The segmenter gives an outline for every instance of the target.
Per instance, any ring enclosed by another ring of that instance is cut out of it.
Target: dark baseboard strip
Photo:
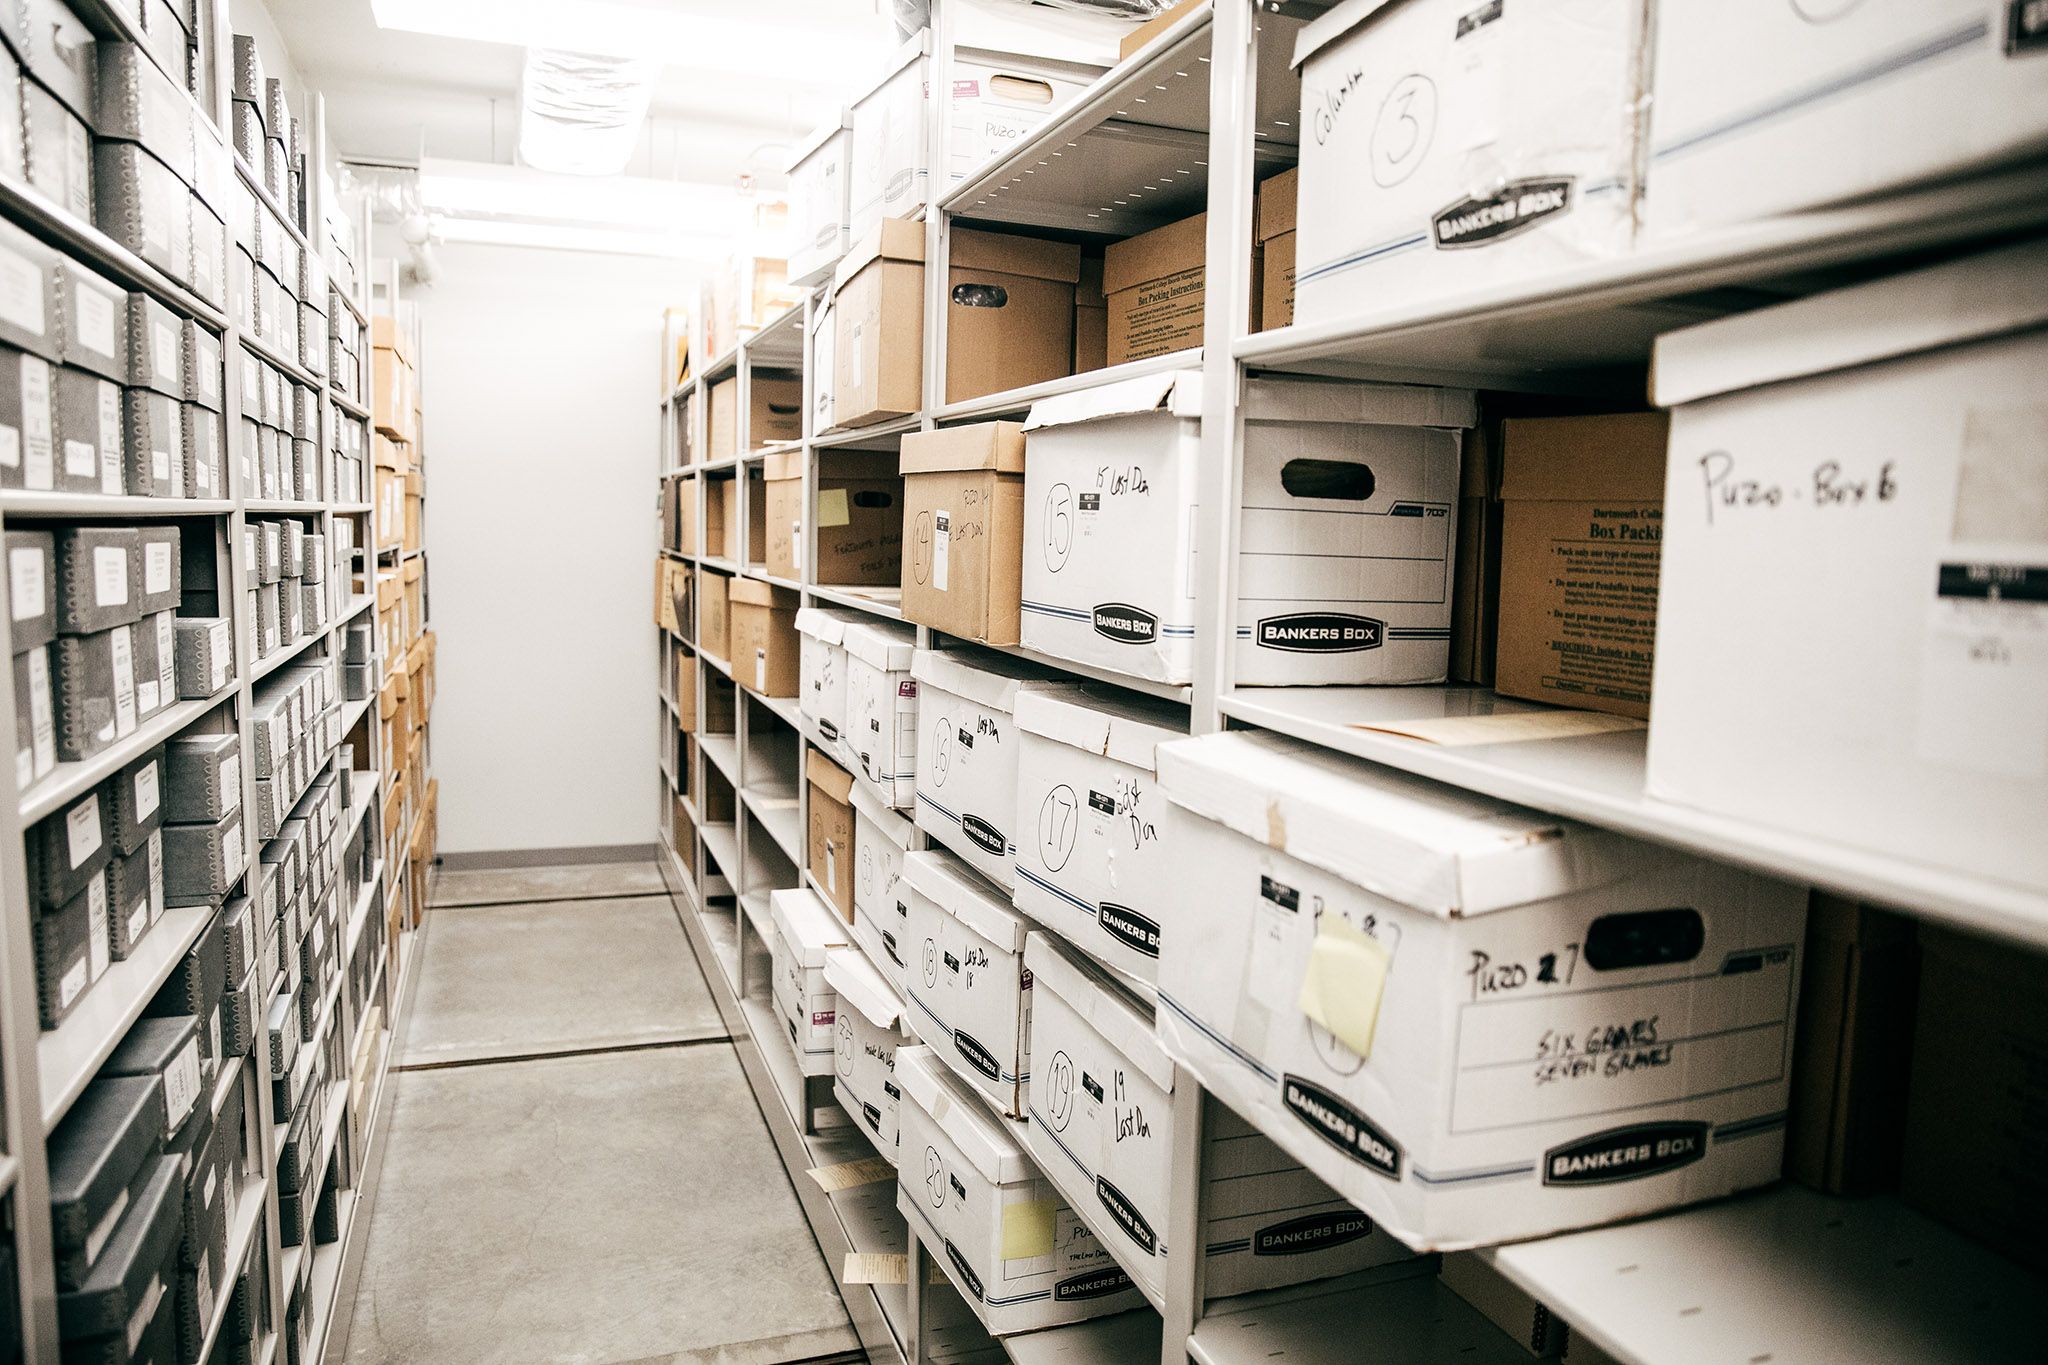
[[[707,1045],[729,1045],[734,1041],[731,1035],[721,1034],[699,1038],[658,1040],[641,1043],[608,1044],[583,1047],[570,1046],[552,1050],[543,1050],[478,1057],[416,1062],[394,1061],[390,1069],[395,1072],[420,1072],[515,1064],[527,1062],[699,1047]]]
[[[658,845],[650,842],[635,844],[561,847],[557,848],[442,852],[437,861],[442,869],[452,871],[470,871],[628,862],[652,862],[657,854]]]
[[[571,894],[473,900],[434,900],[428,910],[470,908],[513,907],[570,903],[583,901],[604,902],[668,897],[670,893],[666,889],[658,890],[609,894]]]

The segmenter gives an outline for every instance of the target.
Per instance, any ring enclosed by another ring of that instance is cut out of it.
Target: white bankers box
[[[910,676],[916,631],[908,625],[863,620],[846,625],[843,642],[846,657],[844,722],[840,741],[850,766],[894,807],[909,808],[914,803],[918,716],[918,683]]]
[[[1013,1119],[1024,1115],[1024,1087],[1029,1075],[1028,1034],[1031,986],[1022,961],[1028,922],[1013,910],[1006,897],[970,871],[961,861],[939,850],[907,853],[902,867],[908,912],[903,985],[915,1032],[946,1062]]]
[[[1855,199],[2037,153],[2048,144],[2048,8],[2020,0],[1800,0],[1724,0],[1712,5],[1665,4],[1658,6],[1644,227],[1647,239]]]
[[[1302,75],[1295,323],[1312,323],[1513,285],[1623,255],[1632,248],[1636,186],[1642,0],[1577,0],[1570,4],[1486,4],[1473,0],[1347,0],[1299,32],[1294,59]]]
[[[774,972],[773,1000],[804,1076],[832,1075],[836,1042],[836,997],[824,977],[826,953],[847,946],[846,924],[812,891],[799,888],[771,892],[771,912],[776,938],[770,945]]]
[[[826,280],[848,246],[849,206],[848,196],[852,118],[850,110],[842,109],[804,144],[789,168],[790,230],[787,276],[792,284],[810,285]]]
[[[826,953],[825,984],[837,996],[835,1074],[835,1096],[886,1159],[897,1161],[899,1088],[896,1079],[896,1049],[917,1041],[908,1030],[901,996],[858,948],[838,948]]]
[[[1016,858],[1015,906],[1095,958],[1142,981],[1156,981],[1161,923],[1168,910],[1172,853],[1167,842],[1166,800],[1155,779],[1154,750],[1158,744],[1187,736],[1187,709],[1104,687],[1088,687],[1068,694],[1028,693],[1019,697],[1015,721],[1020,732],[1019,803],[1022,827]]]
[[[1230,733],[1160,746],[1160,776],[1174,805],[1177,893],[1160,964],[1160,1040],[1170,1055],[1403,1242],[1419,1250],[1448,1250],[1544,1235],[1709,1199],[1779,1178],[1806,895],[1805,890],[1272,736]]]
[[[845,758],[839,736],[844,722],[846,661],[842,638],[847,624],[857,618],[853,612],[805,606],[797,612],[794,623],[799,639],[799,710],[803,718],[810,722],[821,747],[836,760]]]
[[[1447,674],[1451,612],[1451,563],[1462,430],[1475,422],[1475,398],[1465,390],[1294,380],[1246,382],[1235,680],[1241,685],[1439,682]],[[1193,681],[1196,593],[1194,547],[1202,376],[1185,371],[1146,376],[1042,401],[1028,419],[1021,643],[1052,655],[1168,684]]]
[[[901,987],[904,960],[908,890],[900,886],[903,857],[916,843],[916,829],[909,818],[883,803],[863,784],[855,782],[851,794],[855,823],[854,939],[892,986]]]
[[[1088,1226],[1063,1202],[1020,1145],[1014,1130],[956,1082],[928,1048],[906,1047],[897,1052],[897,1072],[902,1089],[898,1208],[992,1335],[1004,1336],[1142,1307],[1145,1300]]]
[[[1672,409],[1647,792],[1794,836],[1810,836],[2042,891],[2048,877],[2048,517],[2048,412],[2035,395],[2048,363],[2048,243],[2038,241],[1678,332],[1660,340],[1655,357],[1655,401]]]
[[[1057,1190],[1079,1209],[1154,1303],[1165,1300],[1169,1257],[1185,1257],[1192,1249],[1166,1243],[1176,1121],[1176,1069],[1156,1042],[1152,1011],[1065,949],[1054,936],[1034,931],[1027,942],[1026,961],[1034,976],[1033,1055],[1042,1059],[1029,1089],[1029,1120],[1022,1132],[1027,1146]],[[1204,1140],[1206,1197],[1199,1244],[1205,1259],[1204,1292],[1210,1296],[1234,1295],[1410,1259],[1415,1255],[1267,1140],[1219,1118]]]

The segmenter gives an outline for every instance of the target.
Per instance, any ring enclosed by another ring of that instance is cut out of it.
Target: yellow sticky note
[[[818,523],[820,527],[830,527],[846,525],[850,520],[847,490],[835,488],[831,489],[820,489],[817,494]]]
[[[1055,1212],[1056,1206],[1052,1199],[1011,1203],[1004,1207],[1002,1217],[1001,1258],[1005,1260],[1026,1259],[1050,1254],[1054,1245]]]
[[[1300,1010],[1361,1058],[1370,1058],[1390,957],[1386,947],[1335,913],[1322,914],[1298,1000]]]

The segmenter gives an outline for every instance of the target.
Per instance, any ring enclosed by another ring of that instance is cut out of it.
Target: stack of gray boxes
[[[245,526],[248,559],[253,567],[255,582],[248,590],[250,613],[256,625],[258,656],[266,656],[294,644],[322,628],[333,616],[327,585],[329,580],[326,537],[308,529],[308,523],[292,518],[269,520],[251,519]]]
[[[245,478],[253,496],[267,500],[313,502],[322,497],[318,435],[319,391],[296,381],[282,370],[245,351],[241,358],[240,417]]]
[[[139,709],[138,682],[149,682],[150,715],[165,704],[163,655],[173,635],[171,622],[180,598],[179,537],[175,529],[64,525],[49,534],[47,570],[53,584],[56,638],[51,663],[51,690],[56,758],[71,762],[89,757],[134,730],[145,716]],[[30,560],[43,554],[43,536],[9,534],[10,573],[32,574]],[[139,666],[146,656],[137,639],[148,635],[146,659],[153,667],[145,680]]]

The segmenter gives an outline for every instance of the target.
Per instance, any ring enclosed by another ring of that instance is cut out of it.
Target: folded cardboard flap
[[[1168,1094],[1175,1089],[1176,1068],[1155,1039],[1152,1007],[1065,944],[1058,935],[1036,930],[1028,935],[1025,953],[1026,966],[1033,973],[1033,990],[1050,989],[1079,1017],[1105,1039],[1121,1057]]]
[[[1023,951],[1031,922],[1013,910],[1005,893],[981,877],[954,854],[937,849],[910,853],[903,859],[903,879],[929,902],[993,944],[998,950],[1014,955]]]
[[[1025,466],[1025,425],[1014,422],[998,421],[907,433],[902,437],[899,472],[904,475],[990,469],[999,473],[1023,475]]]

